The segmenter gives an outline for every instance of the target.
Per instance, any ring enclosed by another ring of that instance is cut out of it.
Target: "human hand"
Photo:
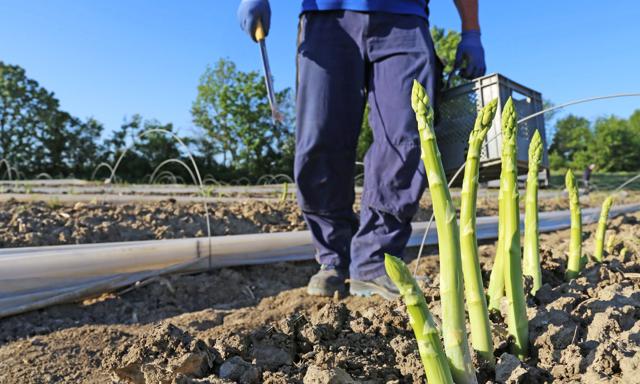
[[[462,38],[457,48],[456,57],[454,67],[455,68],[460,70],[460,75],[467,79],[473,79],[484,75],[486,71],[486,67],[484,55],[484,50],[481,42],[479,30],[462,31]]]

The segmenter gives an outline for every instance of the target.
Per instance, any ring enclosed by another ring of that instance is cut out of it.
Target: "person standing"
[[[426,182],[415,116],[410,104],[411,84],[415,78],[425,87],[431,100],[436,96],[436,56],[429,30],[427,0],[303,0],[299,21],[297,52],[296,143],[294,174],[298,190],[298,202],[312,235],[320,271],[310,279],[307,290],[310,295],[328,296],[347,293],[346,279],[352,295],[368,296],[376,294],[392,300],[399,292],[385,273],[384,254],[402,255],[411,233],[411,220],[417,210]],[[455,66],[466,79],[485,75],[485,63],[479,23],[477,0],[455,0],[462,24],[462,37],[457,49]],[[370,119],[374,140],[365,157],[365,173],[359,221],[353,211],[356,146],[367,99],[370,107]],[[242,29],[253,38],[258,20],[268,34],[271,12],[268,0],[241,0],[237,13]]]
[[[590,180],[592,172],[595,170],[596,166],[595,164],[589,164],[585,169],[582,176],[583,181],[583,185],[587,194],[590,192]]]

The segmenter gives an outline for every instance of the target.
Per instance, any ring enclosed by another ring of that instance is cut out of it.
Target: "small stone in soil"
[[[240,383],[247,384],[251,384],[258,383],[260,379],[260,372],[257,367],[245,361],[240,356],[234,356],[223,363],[220,367],[219,376],[224,379],[234,380]]]
[[[315,365],[310,365],[303,379],[303,384],[354,384],[357,382],[345,371],[339,367],[328,369],[330,368],[322,368]]]

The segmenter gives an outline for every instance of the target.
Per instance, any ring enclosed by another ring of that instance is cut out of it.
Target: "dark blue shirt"
[[[427,18],[427,6],[428,0],[303,0],[302,5],[302,11],[348,10],[366,12],[385,12],[399,14],[412,14]]]

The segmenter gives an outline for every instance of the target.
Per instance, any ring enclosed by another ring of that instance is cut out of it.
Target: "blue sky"
[[[95,0],[5,0],[0,2],[0,60],[24,67],[29,75],[58,96],[64,109],[79,117],[95,117],[110,130],[119,126],[124,117],[136,113],[165,122],[172,122],[185,134],[191,127],[190,106],[195,97],[198,79],[207,65],[222,57],[231,58],[243,70],[261,69],[258,47],[239,29],[235,14],[238,0],[192,0],[188,1],[148,0]],[[501,72],[516,81],[542,92],[544,97],[558,103],[589,96],[621,92],[640,92],[640,4],[637,0],[595,1],[574,0],[520,1],[481,0],[480,16],[489,72]],[[277,88],[293,86],[295,74],[295,45],[299,0],[272,0],[273,20],[268,46]],[[566,110],[590,118],[611,114],[627,116],[640,105],[640,98],[598,102]],[[431,24],[458,30],[459,20],[452,0],[431,0]]]

